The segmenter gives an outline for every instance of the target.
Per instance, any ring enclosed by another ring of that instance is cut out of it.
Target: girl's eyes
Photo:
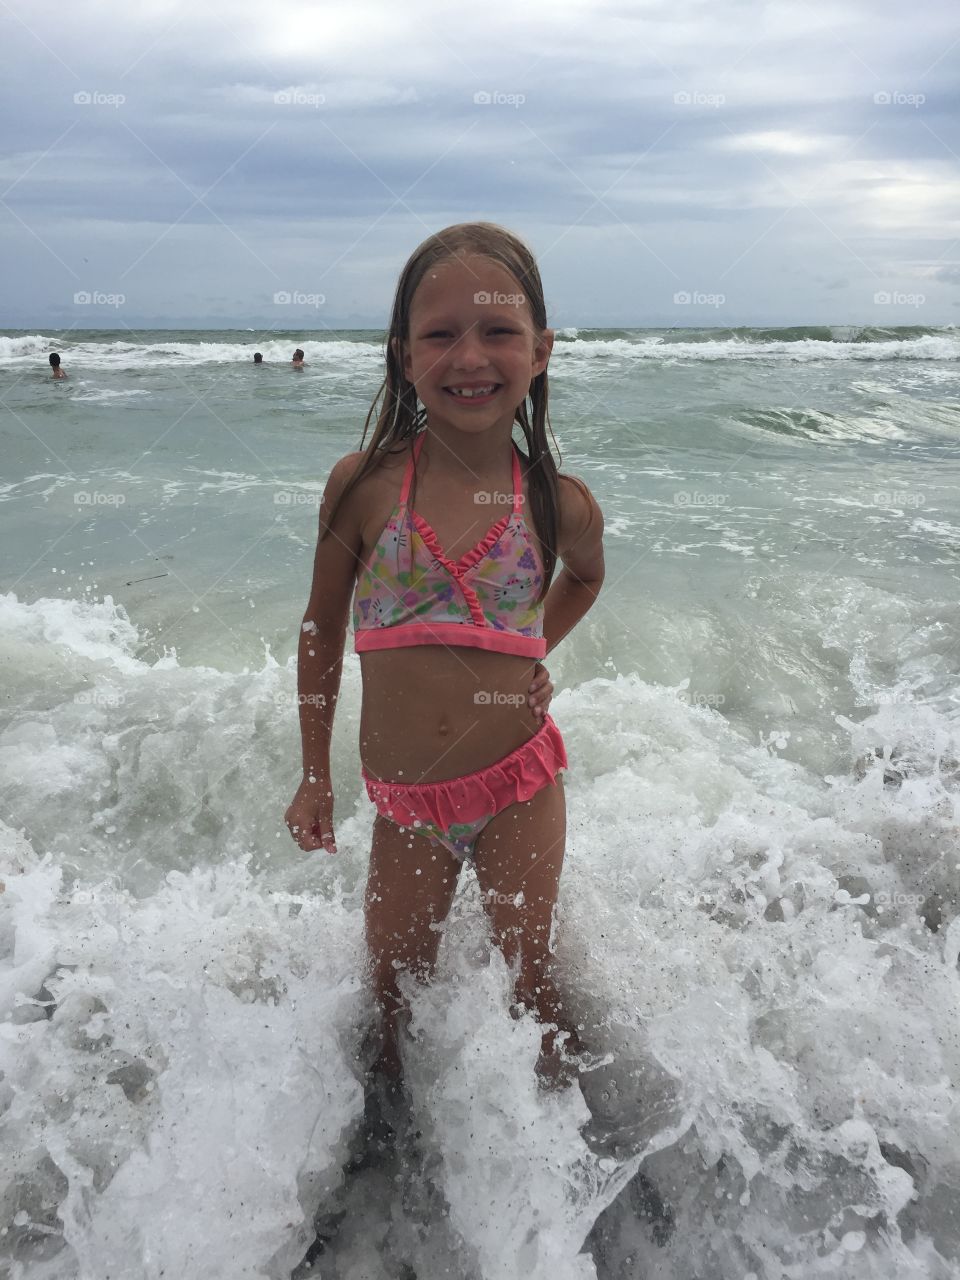
[[[513,329],[500,327],[490,330],[490,334],[515,334],[517,331]],[[424,336],[428,339],[439,337],[450,337],[449,331],[434,331]]]

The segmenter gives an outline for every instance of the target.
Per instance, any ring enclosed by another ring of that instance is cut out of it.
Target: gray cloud
[[[78,289],[124,293],[126,315],[161,323],[192,316],[242,325],[256,321],[382,324],[399,268],[420,239],[450,222],[482,217],[510,225],[534,245],[557,324],[937,322],[949,317],[959,280],[960,186],[955,149],[959,24],[946,0],[934,0],[912,24],[892,3],[810,7],[748,3],[564,4],[454,10],[417,0],[399,10],[372,3],[345,11],[220,2],[139,13],[112,2],[90,13],[62,11],[53,25],[22,0],[2,9],[9,68],[0,91],[7,118],[17,120],[0,163],[0,220],[5,280],[3,325],[90,323],[72,300]],[[282,289],[325,294],[325,304],[288,317],[271,300]],[[876,306],[877,291],[925,296],[923,307]],[[675,305],[677,291],[724,296],[723,306]]]

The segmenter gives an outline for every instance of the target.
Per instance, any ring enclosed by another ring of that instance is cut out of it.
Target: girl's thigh
[[[439,945],[439,932],[430,927],[446,919],[456,888],[461,865],[449,851],[408,828],[402,831],[398,825],[378,814],[375,819],[364,907],[368,943],[373,951],[401,960],[433,962]]]
[[[553,910],[556,903],[565,849],[566,829],[565,795],[562,773],[553,785],[547,784],[529,800],[509,806],[494,817],[483,830],[474,847],[475,864],[484,904],[500,940],[513,935],[524,950],[548,951]]]

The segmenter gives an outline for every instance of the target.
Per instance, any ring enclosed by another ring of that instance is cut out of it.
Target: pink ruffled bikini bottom
[[[472,855],[475,842],[486,825],[499,813],[512,804],[528,800],[548,784],[555,785],[558,772],[568,767],[564,743],[558,727],[548,714],[539,730],[527,741],[499,761],[473,773],[437,782],[408,784],[376,780],[361,769],[368,795],[380,814],[402,828],[408,828],[445,847],[460,861]]]

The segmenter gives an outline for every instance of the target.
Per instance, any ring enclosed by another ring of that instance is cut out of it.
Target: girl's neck
[[[421,457],[424,451],[430,463],[437,473],[445,473],[454,476],[468,474],[476,478],[483,478],[499,471],[502,467],[504,458],[509,457],[511,450],[512,424],[492,427],[488,430],[474,435],[443,427],[437,428],[428,423],[426,427],[427,437],[421,447]]]

